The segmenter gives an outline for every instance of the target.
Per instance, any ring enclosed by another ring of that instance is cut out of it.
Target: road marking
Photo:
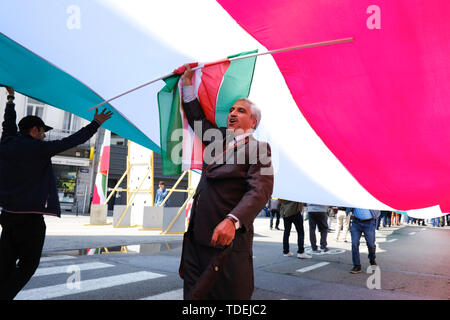
[[[399,240],[397,239],[392,239],[385,241],[386,242],[393,242]]]
[[[417,233],[415,232],[410,232],[409,235],[413,235]]]
[[[315,255],[324,255],[329,254],[327,255],[340,254],[346,252],[346,250],[345,249],[335,248],[331,248],[326,252],[325,252],[320,249],[322,251],[316,252],[314,252],[311,247],[306,247],[304,251],[306,252],[304,253]]]
[[[296,272],[300,272],[302,273],[310,271],[324,266],[329,264],[329,262],[323,262],[319,263],[312,265],[311,266],[296,270]]]
[[[55,256],[41,257],[40,262],[58,261],[61,260],[71,259],[75,259],[77,258],[73,256],[63,255],[57,255],[59,256]]]
[[[63,284],[38,288],[25,290],[19,292],[15,299],[18,300],[42,300],[55,298],[75,294],[83,293],[100,289],[103,289],[126,284],[164,277],[166,275],[144,271],[131,273],[99,278],[95,279],[80,281],[80,289],[69,289],[67,283]]]
[[[175,290],[159,294],[143,298],[139,299],[140,300],[183,300],[183,289],[179,289]]]
[[[44,276],[56,274],[67,273],[71,273],[67,271],[69,266],[70,265],[65,265],[63,266],[59,266],[42,268],[38,268],[33,276]],[[109,267],[113,267],[114,265],[103,263],[98,262],[92,262],[94,263],[73,264],[81,269],[79,270],[81,271],[91,270],[105,268]]]

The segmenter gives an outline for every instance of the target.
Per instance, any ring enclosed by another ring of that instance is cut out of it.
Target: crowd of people
[[[266,211],[270,216],[270,229],[273,230],[273,221],[276,217],[275,229],[280,230],[279,226],[280,216],[284,222],[283,247],[283,256],[290,257],[294,255],[289,249],[289,238],[293,223],[297,232],[297,258],[302,259],[312,258],[304,249],[304,229],[303,224],[305,220],[309,220],[309,235],[312,253],[328,252],[327,241],[328,234],[334,231],[331,227],[332,218],[336,218],[335,240],[347,242],[348,232],[351,234],[353,268],[349,271],[354,274],[362,272],[359,251],[360,240],[363,235],[369,251],[368,258],[371,266],[377,266],[376,257],[375,232],[381,228],[388,228],[402,224],[415,224],[424,226],[428,225],[436,227],[450,226],[450,214],[428,220],[409,217],[405,211],[384,211],[355,208],[336,207],[313,204],[309,204],[287,200],[273,198],[268,202]],[[316,229],[320,235],[320,250],[317,244]]]
[[[399,226],[402,224],[415,225],[426,226],[439,227],[450,226],[450,214],[444,215],[440,217],[428,219],[421,219],[415,218],[408,216],[406,212],[402,212],[400,211],[396,212],[388,211],[381,211],[380,217],[377,221],[377,229],[378,231],[381,225],[385,228],[388,228],[392,226]]]

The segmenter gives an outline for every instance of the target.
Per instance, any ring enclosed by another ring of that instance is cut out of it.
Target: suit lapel
[[[239,141],[233,148],[223,149],[228,150],[222,156],[217,159],[216,158],[210,166],[208,166],[207,171],[214,170],[226,164],[236,164],[236,160],[243,158],[240,161],[245,161],[246,151],[246,147],[250,141],[255,141],[252,135],[248,137],[243,141]],[[226,148],[226,144],[224,142],[224,148]],[[237,162],[238,164],[242,162]]]

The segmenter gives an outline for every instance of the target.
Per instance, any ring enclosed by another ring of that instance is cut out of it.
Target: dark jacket
[[[83,143],[92,137],[100,126],[95,120],[69,137],[54,141],[43,141],[35,139],[28,135],[22,135],[18,132],[16,122],[16,113],[14,109],[14,103],[10,102],[6,106],[3,125],[3,130],[0,142],[0,205],[4,210],[14,213],[31,213],[55,215],[59,217],[61,212],[51,160],[52,156]]]
[[[303,203],[287,200],[283,200],[281,204],[281,206],[280,213],[282,217],[287,218],[296,214],[298,214],[302,212],[304,205]]]
[[[252,252],[253,234],[253,222],[270,198],[273,190],[273,173],[270,156],[270,147],[267,143],[258,141],[251,136],[245,143],[231,150],[211,164],[204,163],[201,178],[194,196],[194,203],[188,231],[192,233],[196,242],[209,247],[214,229],[229,213],[240,219],[241,228],[237,230],[233,244],[233,250]],[[206,119],[197,99],[188,103],[184,103],[184,109],[190,125],[194,129],[194,121],[202,121],[202,135],[209,129],[216,127]],[[219,150],[224,150],[228,142],[226,138],[226,128],[219,128],[215,139],[211,142],[203,140],[204,144],[211,150],[214,157],[220,156],[220,152],[215,153],[215,147]]]

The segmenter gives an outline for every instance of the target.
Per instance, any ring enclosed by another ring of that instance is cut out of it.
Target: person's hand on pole
[[[194,72],[191,68],[189,64],[187,64],[185,65],[186,69],[183,75],[182,76],[182,82],[183,86],[188,86],[192,85],[192,79]]]
[[[5,87],[7,91],[8,95],[13,96],[14,96],[14,92],[15,93],[13,88],[8,86],[5,86]]]
[[[104,108],[100,114],[98,113],[98,109],[96,109],[94,117],[95,122],[96,121],[101,125],[106,121],[109,119],[110,119],[113,114],[111,111],[107,111],[106,107],[105,110]]]

